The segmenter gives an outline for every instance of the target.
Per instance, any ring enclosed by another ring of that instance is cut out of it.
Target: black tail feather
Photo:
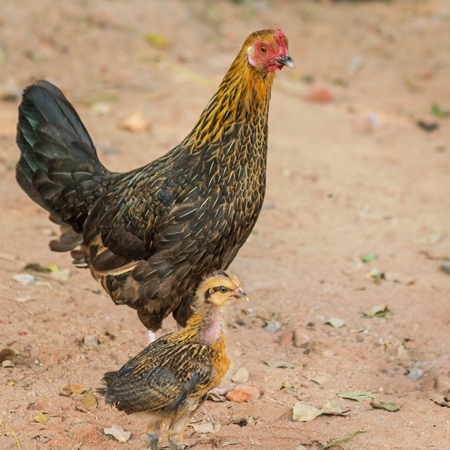
[[[24,91],[22,102],[19,108],[19,118],[16,141],[21,151],[21,156],[16,169],[16,180],[29,197],[61,221],[72,226],[75,231],[81,231],[89,210],[100,194],[100,183],[111,174],[99,161],[93,142],[75,110],[58,88],[46,81],[38,81]]]

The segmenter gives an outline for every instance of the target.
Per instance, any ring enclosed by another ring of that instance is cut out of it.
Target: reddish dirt
[[[0,449],[94,449],[140,449],[146,446],[145,424],[106,405],[100,396],[97,408],[84,408],[81,394],[58,396],[60,387],[69,382],[96,390],[105,371],[116,369],[147,344],[147,337],[133,310],[115,306],[87,271],[72,267],[69,255],[50,253],[46,242],[57,230],[16,185],[13,172],[19,153],[14,142],[18,99],[6,100],[11,86],[19,90],[35,79],[46,78],[60,86],[74,103],[95,142],[104,165],[113,170],[127,170],[148,162],[173,147],[191,128],[249,32],[278,25],[286,32],[297,71],[283,70],[276,79],[272,97],[266,206],[252,235],[232,265],[252,300],[250,305],[235,304],[227,311],[227,339],[232,368],[222,384],[226,387],[237,368],[246,367],[251,375],[247,384],[260,389],[262,397],[250,403],[208,402],[195,417],[195,422],[214,422],[216,433],[198,434],[189,426],[184,439],[198,450],[214,448],[259,449],[318,449],[321,445],[363,429],[368,431],[332,448],[348,449],[450,449],[450,409],[430,401],[432,394],[450,397],[450,276],[439,269],[443,261],[450,258],[450,118],[437,118],[430,113],[433,103],[450,109],[450,40],[448,32],[450,0],[374,2],[290,2],[281,0],[237,2],[176,1],[150,2],[143,0],[66,2],[43,0],[39,2],[3,0],[0,15],[0,152],[0,247],[0,349],[11,348],[18,352],[13,367],[0,367]],[[309,422],[292,422],[292,409],[297,400],[321,408],[326,402],[336,401],[348,412],[346,416],[321,416]],[[30,262],[70,269],[69,281],[56,281],[47,274],[32,273],[39,282],[24,287],[11,278]],[[397,413],[372,408],[369,401],[356,402],[338,397],[342,391],[369,390],[381,401],[392,401],[402,407]],[[117,124],[138,111],[151,126],[133,134]],[[132,434],[124,445],[102,431],[116,423]],[[393,315],[388,318],[364,318],[362,312],[386,303]],[[166,44],[156,49],[144,37],[152,32],[166,39]],[[429,133],[416,125],[417,120],[439,123],[439,129]],[[101,343],[92,349],[83,344],[84,336],[96,336]],[[333,316],[346,321],[338,330],[324,323]],[[282,328],[271,335],[263,327],[276,320]],[[378,283],[367,274],[374,268],[386,274]],[[378,253],[377,260],[362,264],[360,255]],[[48,423],[36,423],[35,416],[46,411]],[[277,360],[287,363],[289,369],[267,366]],[[294,386],[293,394],[280,389],[285,381]],[[173,331],[175,322],[168,319],[163,332]],[[423,374],[415,381],[407,377],[409,372]],[[294,332],[300,346],[292,345]]]

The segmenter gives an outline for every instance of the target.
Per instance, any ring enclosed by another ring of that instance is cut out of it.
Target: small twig
[[[17,450],[21,450],[21,446],[18,438],[15,431],[11,428],[7,426],[1,421],[0,422],[0,426],[4,427],[6,430],[10,431],[13,435],[17,446]]]
[[[345,442],[353,438],[354,437],[359,434],[363,434],[368,432],[368,430],[359,430],[354,433],[346,437],[332,441],[327,444],[323,445],[320,449],[320,450],[324,450],[328,448],[332,447],[343,442]]]

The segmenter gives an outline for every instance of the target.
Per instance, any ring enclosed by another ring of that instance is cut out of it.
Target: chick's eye
[[[261,45],[260,48],[260,53],[262,54],[266,54],[267,52],[268,51],[266,46],[265,45]]]
[[[229,289],[223,286],[221,286],[218,288],[221,293],[226,293],[230,290]]]

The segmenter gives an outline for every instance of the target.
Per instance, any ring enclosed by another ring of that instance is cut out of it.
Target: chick
[[[190,418],[206,400],[208,392],[216,387],[229,368],[230,362],[226,354],[223,327],[223,305],[234,299],[248,300],[237,277],[228,272],[221,270],[206,276],[196,290],[196,296],[192,306],[193,312],[184,329],[165,335],[153,342],[116,372],[107,372],[103,379],[107,387],[99,391],[105,395],[105,400],[127,414],[140,413],[147,413],[148,421],[147,433],[151,450],[158,450],[158,435],[163,421],[169,421],[168,437],[170,450],[177,450],[181,448],[181,436]]]

